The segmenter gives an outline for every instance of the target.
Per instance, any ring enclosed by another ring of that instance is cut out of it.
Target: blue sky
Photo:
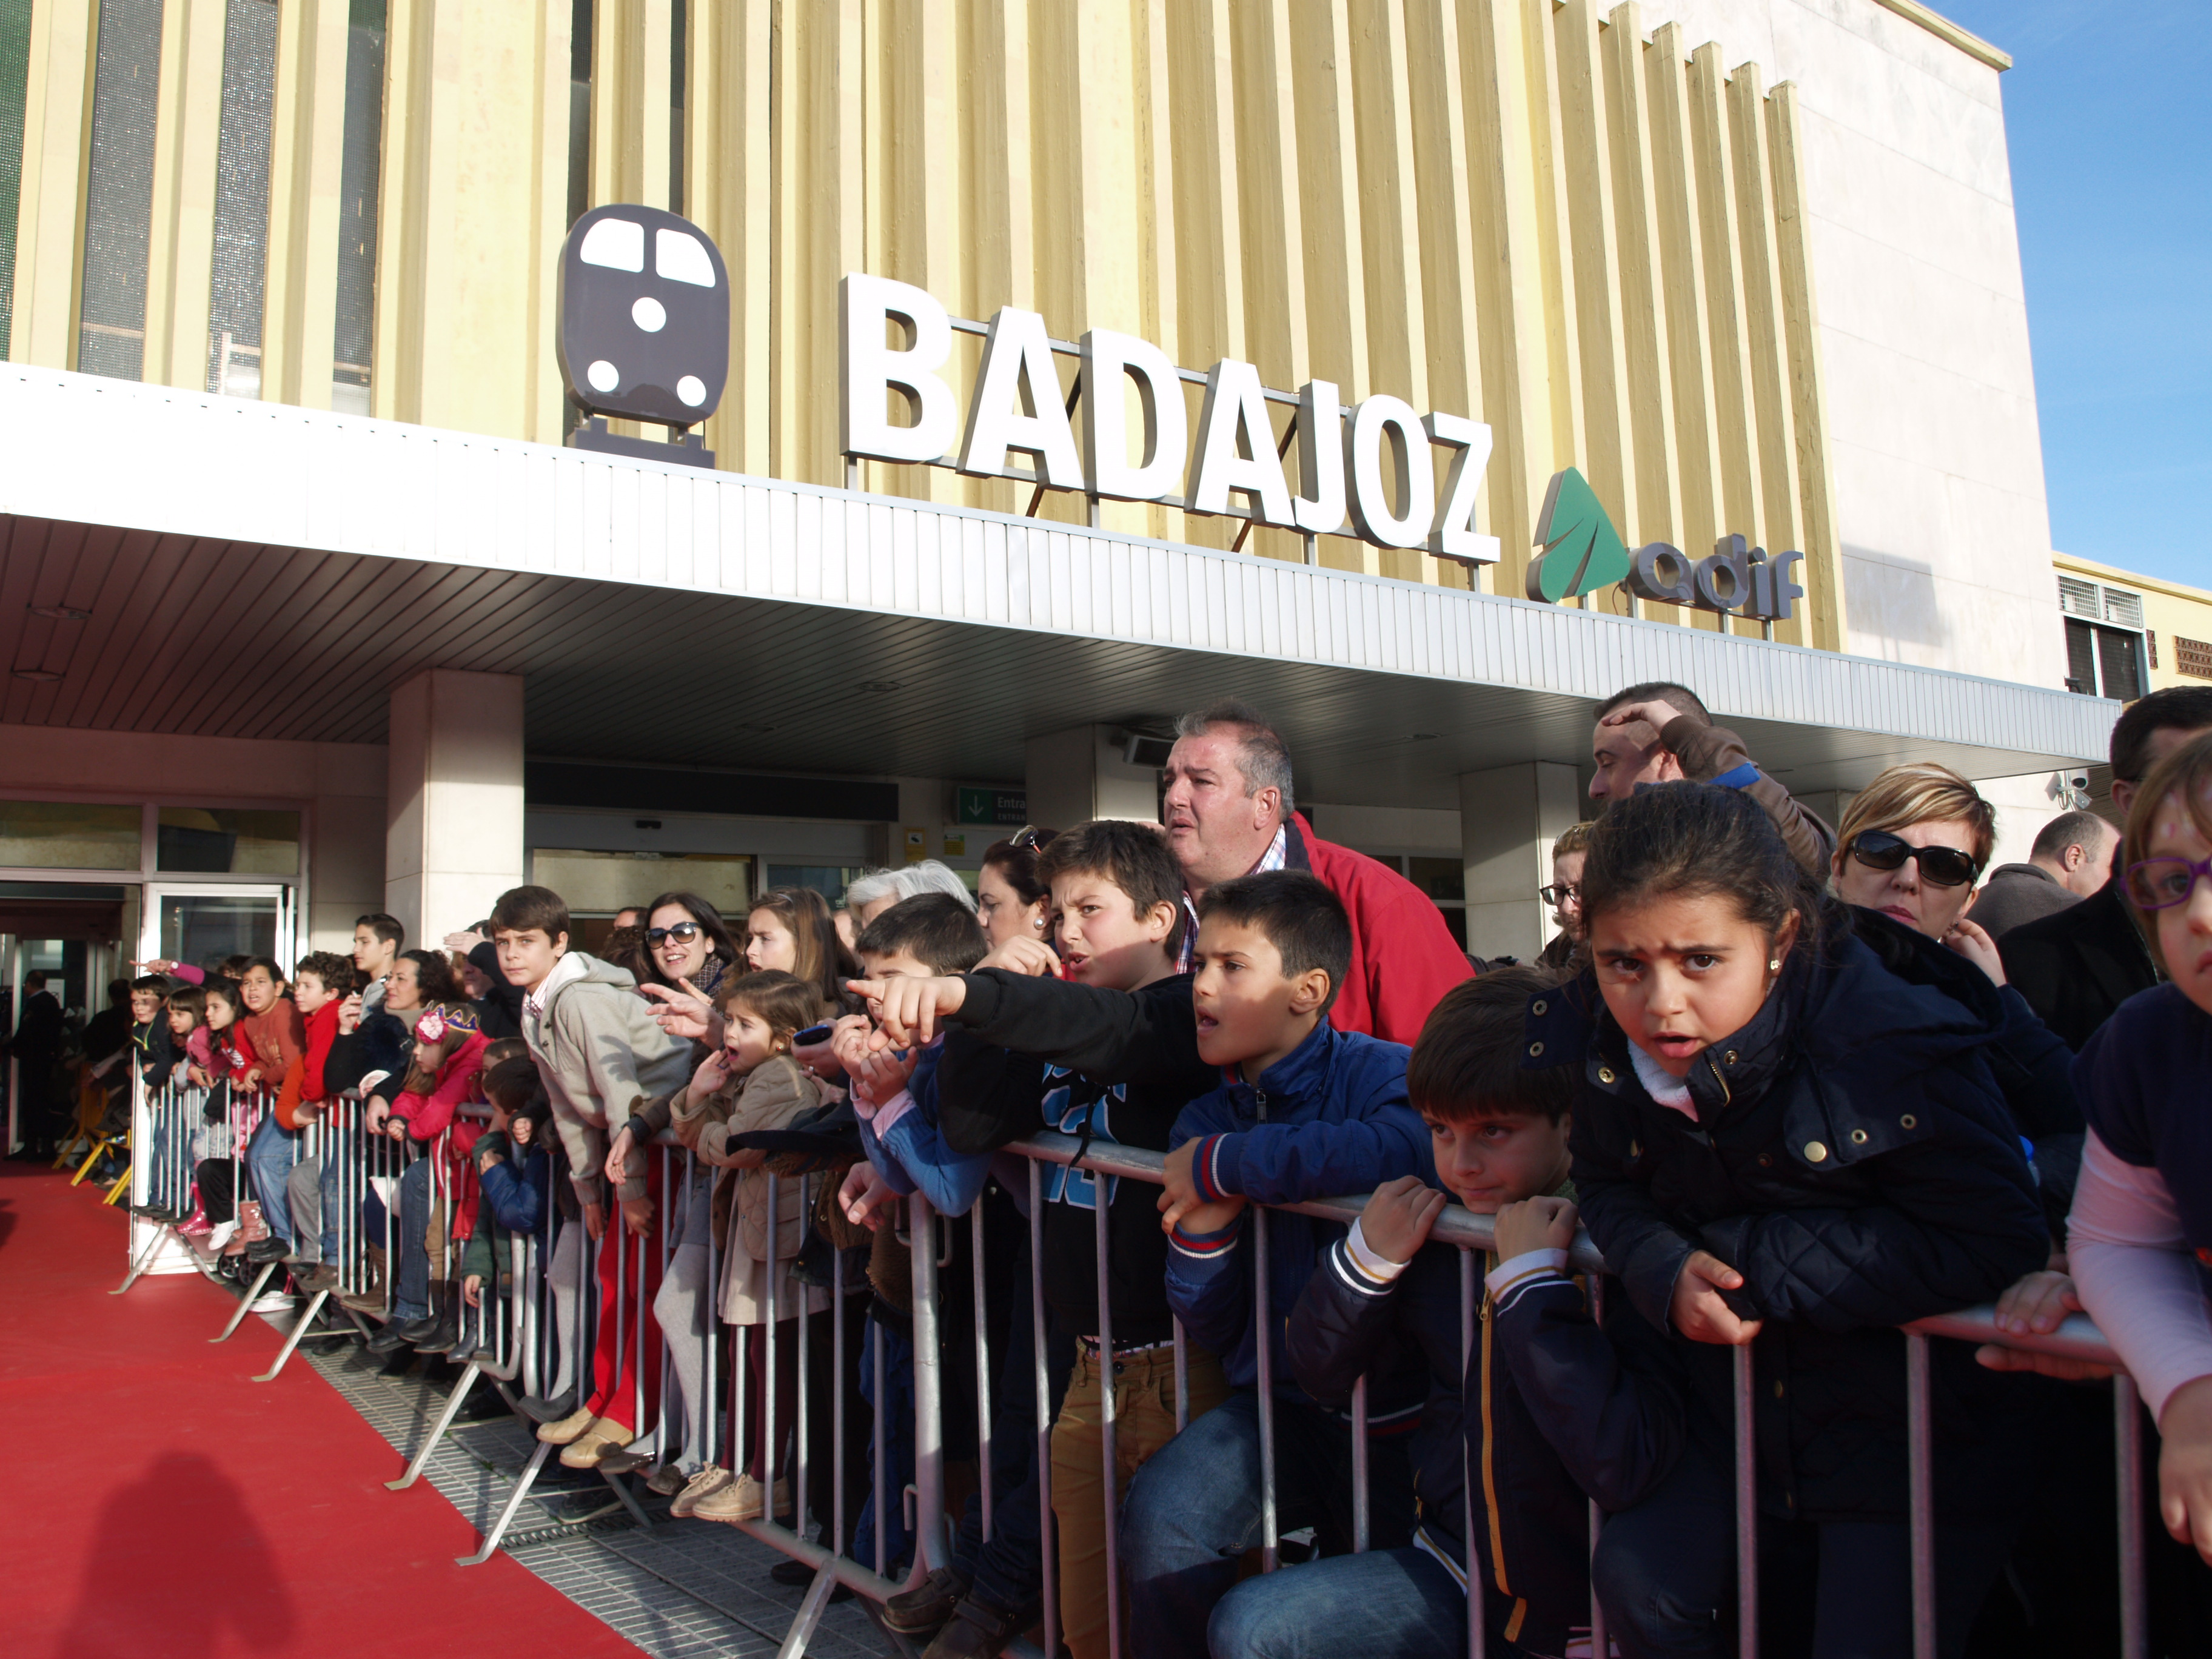
[[[2054,548],[2130,568],[2212,588],[2212,7],[2189,0],[1935,0],[1937,9],[2012,54],[2016,66],[2001,77],[2024,271]]]

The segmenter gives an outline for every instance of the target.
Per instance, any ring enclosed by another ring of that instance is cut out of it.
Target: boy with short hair
[[[902,1042],[951,1024],[939,1074],[943,1135],[955,1152],[986,1153],[1041,1128],[1163,1152],[1185,1103],[1214,1086],[1218,1074],[1199,1056],[1189,975],[1176,969],[1183,887],[1173,852],[1156,825],[1103,819],[1061,832],[1039,856],[1037,874],[1051,889],[1060,954],[1036,941],[1018,939],[961,977],[877,986],[888,1040]],[[1053,1506],[1060,1525],[1060,1614],[1067,1644],[1079,1656],[1103,1651],[1107,1632],[1102,1386],[1113,1376],[1116,1467],[1133,1470],[1175,1433],[1174,1320],[1164,1290],[1166,1243],[1149,1184],[1105,1176],[1111,1354],[1101,1356],[1096,1212],[1100,1176],[1073,1167],[1047,1166],[1041,1172],[1043,1294],[1059,1339],[1081,1344],[1080,1359],[1055,1419],[1051,1443]],[[1036,1468],[1001,1471],[1018,1484],[998,1501],[991,1540],[964,1527],[950,1567],[886,1607],[886,1622],[916,1639],[939,1630],[933,1659],[992,1655],[1036,1615],[1042,1571]],[[1002,1382],[1000,1444],[1018,1449],[1025,1438],[1011,1420],[1034,1410],[1028,1295],[1018,1292]],[[1193,1343],[1186,1352],[1191,1413],[1206,1413],[1226,1395],[1218,1360]],[[1025,1243],[1016,1275],[1026,1279]]]
[[[691,1046],[662,1030],[629,974],[568,946],[570,920],[566,902],[546,887],[524,885],[501,895],[491,918],[501,972],[525,992],[523,1037],[544,1082],[587,1235],[596,1241],[608,1233],[604,1162],[609,1126],[625,1123],[640,1103],[678,1092],[689,1084]],[[628,1372],[629,1357],[640,1344],[633,1321],[644,1323],[642,1393],[648,1419],[655,1413],[659,1396],[660,1336],[649,1307],[659,1285],[659,1251],[645,1247],[653,1213],[660,1159],[645,1157],[617,1191],[623,1222],[599,1255],[602,1303],[592,1395],[569,1416],[541,1426],[539,1439],[562,1447],[564,1467],[593,1468],[600,1456],[629,1445],[648,1424],[635,1421],[637,1395]]]
[[[148,974],[131,981],[130,1000],[132,1020],[130,1035],[131,1058],[148,1093],[156,1091],[167,1083],[175,1063],[175,1051],[166,1017],[166,1001],[170,985],[166,976]]]
[[[302,957],[293,972],[293,999],[303,1019],[305,1038],[301,1056],[286,1069],[275,1111],[279,1124],[287,1130],[300,1130],[324,1115],[331,1093],[323,1072],[337,1035],[342,1006],[355,988],[356,971],[351,959],[336,951],[317,951]],[[286,1259],[295,1268],[309,1268],[299,1287],[309,1293],[336,1288],[338,1281],[337,1162],[319,1153],[301,1158],[283,1174],[289,1217],[295,1226],[293,1249]]]
[[[1670,1469],[1682,1439],[1680,1403],[1666,1376],[1663,1340],[1617,1297],[1601,1330],[1568,1269],[1577,1218],[1568,1176],[1570,1108],[1579,1080],[1571,1067],[1524,1068],[1522,1028],[1529,1003],[1559,993],[1540,969],[1509,966],[1454,988],[1429,1018],[1408,1064],[1408,1094],[1431,1134],[1443,1192],[1408,1176],[1376,1188],[1349,1235],[1332,1246],[1290,1316],[1286,1345],[1292,1373],[1316,1401],[1346,1402],[1358,1378],[1385,1354],[1410,1348],[1426,1359],[1429,1395],[1412,1447],[1420,1522],[1408,1547],[1328,1558],[1237,1586],[1214,1609],[1209,1631],[1213,1654],[1260,1659],[1352,1659],[1373,1652],[1463,1650],[1467,1644],[1469,1496],[1475,1520],[1474,1546],[1489,1650],[1550,1656],[1588,1650],[1589,1499],[1613,1509],[1634,1502]],[[1496,1249],[1484,1258],[1488,1304],[1471,1351],[1463,1334],[1460,1250],[1429,1237],[1449,1196],[1471,1212],[1495,1215]],[[1356,1630],[1331,1622],[1330,1608],[1359,1607]],[[1463,1409],[1462,1389],[1479,1390],[1480,1409]]]
[[[352,962],[362,988],[361,1011],[364,1018],[381,1006],[385,982],[404,945],[404,926],[387,913],[369,913],[357,917],[353,933]]]
[[[1159,1206],[1170,1236],[1165,1293],[1191,1339],[1223,1356],[1231,1395],[1177,1436],[1135,1478],[1121,1531],[1133,1613],[1132,1652],[1205,1656],[1207,1615],[1238,1578],[1238,1555],[1258,1541],[1261,1508],[1258,1341],[1268,1340],[1273,1357],[1277,1514],[1284,1531],[1314,1524],[1324,1549],[1350,1549],[1352,1446],[1349,1419],[1314,1402],[1296,1385],[1283,1350],[1283,1324],[1340,1227],[1286,1212],[1269,1214],[1268,1328],[1255,1326],[1248,1203],[1282,1204],[1372,1189],[1397,1177],[1431,1172],[1426,1132],[1407,1103],[1405,1047],[1331,1027],[1326,1016],[1352,957],[1350,921],[1337,896],[1310,874],[1280,870],[1212,885],[1200,899],[1193,1000],[1199,1055],[1222,1070],[1219,1086],[1185,1107],[1176,1125]],[[1413,1508],[1402,1436],[1421,1406],[1422,1379],[1403,1366],[1370,1379],[1369,1472],[1373,1543],[1384,1549],[1407,1541]]]

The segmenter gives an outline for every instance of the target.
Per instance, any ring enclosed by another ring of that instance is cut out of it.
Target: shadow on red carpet
[[[10,1578],[3,1650],[9,1659],[232,1659],[235,1656],[441,1654],[477,1648],[581,1659],[640,1651],[507,1558],[465,1570],[453,1564],[476,1544],[472,1526],[428,1484],[396,1494],[380,1484],[399,1472],[400,1458],[309,1365],[297,1358],[274,1384],[251,1382],[274,1358],[280,1340],[262,1320],[248,1318],[229,1344],[210,1346],[234,1303],[197,1275],[143,1279],[125,1297],[108,1295],[125,1273],[125,1217],[100,1206],[97,1192],[35,1166],[0,1163],[0,1411],[16,1431],[0,1540]]]

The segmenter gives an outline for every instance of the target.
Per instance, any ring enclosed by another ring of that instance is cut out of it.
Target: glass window
[[[283,876],[298,874],[301,814],[295,811],[164,807],[160,809],[157,835],[157,868],[162,872]]]
[[[0,866],[64,869],[138,870],[142,864],[143,810],[136,805],[106,805],[0,800]]]
[[[1463,902],[1465,897],[1465,875],[1463,861],[1458,858],[1414,856],[1407,859],[1408,878],[1428,896],[1436,901]]]
[[[821,894],[834,910],[841,902],[847,885],[860,874],[863,866],[819,866],[771,864],[767,866],[767,885],[770,887],[808,887]]]
[[[533,851],[532,880],[562,895],[574,918],[610,916],[626,907],[642,905],[664,890],[693,891],[715,907],[727,923],[740,920],[750,903],[752,860],[746,854],[647,855],[631,853],[539,848]]]
[[[169,896],[161,899],[159,930],[161,957],[210,968],[231,954],[275,956],[279,902],[267,896]]]

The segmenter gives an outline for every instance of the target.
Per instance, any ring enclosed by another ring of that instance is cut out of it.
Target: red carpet
[[[400,1473],[400,1458],[302,1358],[270,1385],[249,1382],[273,1359],[280,1338],[251,1317],[227,1346],[209,1346],[234,1303],[197,1275],[142,1279],[125,1297],[106,1294],[124,1278],[125,1217],[37,1165],[0,1164],[0,1413],[15,1426],[0,1521],[0,1561],[6,1562],[5,1654],[78,1659],[226,1659],[233,1656],[406,1656],[483,1651],[592,1659],[640,1651],[504,1556],[474,1569],[453,1565],[477,1543],[471,1525],[426,1482],[396,1494],[380,1484]]]

